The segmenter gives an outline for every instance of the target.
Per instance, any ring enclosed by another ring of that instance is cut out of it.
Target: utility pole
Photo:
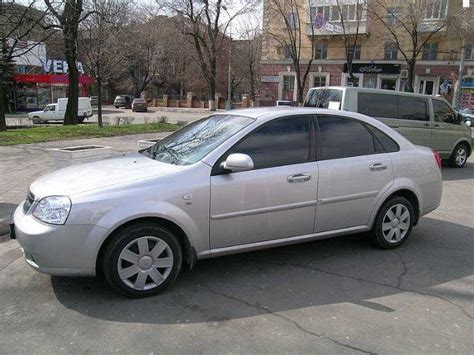
[[[461,55],[459,69],[457,85],[456,84],[455,93],[453,99],[453,106],[458,110],[462,109],[461,108],[460,106],[461,102],[461,87],[464,70],[465,53],[466,43],[465,39],[463,38],[461,51]]]
[[[231,83],[232,77],[232,62],[231,58],[232,52],[232,35],[231,24],[229,23],[229,40],[228,61],[228,90],[227,99],[225,107],[226,110],[231,110],[232,108],[232,96],[231,98],[232,92],[232,81]]]

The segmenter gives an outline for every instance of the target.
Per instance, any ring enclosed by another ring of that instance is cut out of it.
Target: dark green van
[[[451,166],[460,168],[464,166],[472,150],[470,122],[464,122],[445,99],[432,96],[387,90],[352,87],[321,87],[309,89],[304,106],[311,107],[317,107],[356,112],[373,117],[383,122],[404,136],[414,144],[426,146],[438,151],[443,159],[448,161]]]

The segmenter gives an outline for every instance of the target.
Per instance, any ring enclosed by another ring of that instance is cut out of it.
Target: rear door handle
[[[369,169],[372,171],[378,171],[385,170],[389,167],[385,164],[381,163],[374,163],[369,166]]]
[[[311,180],[311,175],[306,173],[300,173],[302,174],[297,174],[288,176],[287,181],[290,183],[297,183],[306,182],[310,180]]]

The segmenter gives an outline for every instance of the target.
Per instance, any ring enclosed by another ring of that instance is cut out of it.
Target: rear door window
[[[337,116],[328,116],[322,115],[317,117],[319,130],[320,146],[320,159],[325,160],[375,154],[381,152],[380,144],[364,125],[358,121]]]
[[[358,92],[358,112],[365,115],[373,117],[384,118],[389,118],[398,119],[398,113],[397,96],[395,95],[374,93],[370,93]]]
[[[373,133],[385,152],[395,152],[399,151],[399,147],[397,143],[391,138],[386,134],[380,130],[370,125],[367,125],[368,129]]]
[[[398,96],[399,118],[404,120],[425,121],[429,121],[428,107],[426,99],[414,97],[404,96]]]

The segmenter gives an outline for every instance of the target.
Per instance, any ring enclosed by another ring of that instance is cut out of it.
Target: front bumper
[[[96,260],[101,244],[107,234],[107,229],[99,226],[86,224],[82,225],[50,225],[38,221],[29,213],[23,212],[23,203],[16,208],[13,216],[14,234],[22,248],[25,259],[29,265],[38,271],[53,275],[66,276],[94,276],[96,271]]]

